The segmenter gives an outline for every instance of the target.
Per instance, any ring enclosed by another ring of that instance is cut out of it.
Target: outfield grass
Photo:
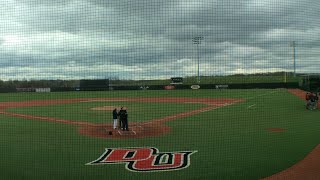
[[[121,97],[180,97],[241,98],[248,99],[244,102],[239,103],[168,122],[166,123],[172,128],[170,133],[161,136],[136,139],[101,139],[77,134],[77,126],[25,119],[0,114],[0,141],[1,145],[0,152],[0,174],[3,179],[137,179],[151,179],[155,180],[170,179],[257,179],[271,175],[293,165],[311,151],[320,141],[318,140],[320,123],[319,119],[320,111],[306,111],[302,100],[290,94],[285,90],[254,90],[217,90],[145,91],[84,92],[39,94],[33,93],[0,94],[1,102],[16,101],[24,101],[40,99],[90,98]],[[96,159],[103,153],[105,148],[113,148],[115,147],[156,147],[162,152],[194,150],[199,151],[191,156],[191,166],[183,170],[153,173],[136,173],[125,170],[124,164],[89,166],[85,164]],[[181,104],[133,103],[127,103],[133,109],[138,107],[149,108],[148,113],[157,116],[164,112],[173,113],[172,109],[177,112],[195,108],[200,104]],[[61,113],[74,111],[62,105],[53,105],[46,107],[33,107],[10,109],[13,111],[40,115],[50,109],[57,117]],[[103,102],[74,104],[75,110],[79,110],[79,106],[85,106],[84,110],[73,119],[85,120],[94,115],[86,107],[105,105]],[[283,128],[287,131],[276,133],[268,132],[266,128]],[[67,113],[63,118],[74,116]]]

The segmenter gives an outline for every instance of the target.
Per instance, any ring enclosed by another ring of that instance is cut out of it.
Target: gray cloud
[[[216,0],[170,0],[166,1],[150,0],[131,1],[127,0],[112,0],[108,1],[94,0],[89,1],[79,0],[62,1],[34,0],[22,1],[9,0],[0,3],[0,64],[4,70],[0,73],[2,79],[37,78],[74,78],[86,76],[93,77],[117,76],[137,79],[166,78],[177,75],[182,76],[196,75],[197,59],[197,46],[191,42],[193,36],[203,36],[205,40],[199,45],[202,75],[226,74],[265,71],[292,70],[292,50],[289,46],[289,41],[296,41],[297,47],[297,62],[298,72],[319,72],[320,24],[318,20],[320,3],[316,0],[251,0],[247,1],[231,0],[220,1]]]

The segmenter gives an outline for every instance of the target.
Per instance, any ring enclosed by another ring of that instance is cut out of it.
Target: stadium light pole
[[[197,45],[197,51],[198,65],[198,83],[200,83],[200,58],[199,45],[201,44],[201,40],[203,40],[203,37],[201,36],[197,36],[192,38],[193,43]]]
[[[295,41],[291,41],[293,42],[290,42],[290,47],[294,48],[293,49],[293,65],[294,67],[293,66],[294,70],[294,77],[296,77],[296,48],[295,50],[296,45]]]

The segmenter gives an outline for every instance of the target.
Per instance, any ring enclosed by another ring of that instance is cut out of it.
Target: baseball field
[[[274,179],[320,179],[320,172],[320,139],[320,110],[307,111],[304,107],[303,91],[282,89],[222,90],[200,90],[183,90],[161,91],[153,90],[125,91],[83,92],[44,93],[8,93],[0,94],[0,155],[0,169],[1,179],[24,179],[28,180],[47,179],[128,179],[132,180],[139,179],[167,180],[172,179],[261,179],[265,178]],[[112,128],[112,110],[116,107],[124,107],[128,110],[129,131],[124,131]]]

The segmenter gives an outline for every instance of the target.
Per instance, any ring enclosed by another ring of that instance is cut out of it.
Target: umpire
[[[123,117],[123,130],[124,130],[128,131],[129,130],[128,127],[128,114],[126,110],[124,110]]]
[[[124,130],[128,131],[128,114],[126,110],[122,107],[121,106],[121,111],[120,109],[118,116],[119,114],[120,122],[120,126],[122,130]]]
[[[122,106],[119,112],[118,111],[119,121],[119,129],[123,129],[123,117],[124,111]]]

